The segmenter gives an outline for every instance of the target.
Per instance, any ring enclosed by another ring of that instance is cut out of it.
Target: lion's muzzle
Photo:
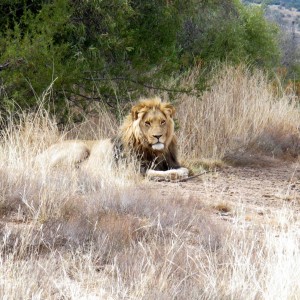
[[[154,144],[152,144],[152,149],[155,150],[159,151],[164,149],[165,145],[164,147],[164,143],[161,142],[160,139],[162,136],[163,135],[153,135],[153,137],[157,139],[157,142]]]
[[[157,143],[152,145],[152,149],[157,150],[163,150],[164,148],[164,144],[159,142]]]

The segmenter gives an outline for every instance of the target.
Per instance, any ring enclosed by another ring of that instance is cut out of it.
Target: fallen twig
[[[185,182],[189,180],[193,179],[208,173],[212,173],[214,171],[205,171],[200,173],[199,173],[195,175],[187,177],[188,178],[184,178],[177,180],[174,181],[176,182]]]

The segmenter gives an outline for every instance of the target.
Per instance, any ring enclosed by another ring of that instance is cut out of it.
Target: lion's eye
[[[161,125],[165,125],[166,123],[166,121],[164,119],[162,122],[161,120]]]
[[[149,121],[146,121],[145,124],[146,126],[150,126],[151,125]]]

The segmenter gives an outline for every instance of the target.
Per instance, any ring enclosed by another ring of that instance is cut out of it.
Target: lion
[[[68,140],[56,143],[51,146],[45,152],[46,158],[50,166],[65,165],[75,165],[79,167],[84,164],[87,166],[96,166],[113,160],[116,164],[122,160],[133,158],[138,162],[139,168],[139,172],[149,178],[154,180],[169,179],[167,180],[179,179],[188,177],[188,170],[180,165],[177,156],[177,142],[174,131],[174,120],[175,108],[169,103],[164,103],[158,96],[153,98],[143,99],[133,106],[130,112],[120,127],[117,135],[110,139],[96,141],[74,140]]]

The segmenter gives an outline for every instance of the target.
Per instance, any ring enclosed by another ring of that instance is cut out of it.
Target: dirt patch
[[[241,168],[228,167],[216,172],[207,174],[189,181],[175,184],[169,183],[151,183],[151,188],[158,190],[162,197],[170,197],[170,195],[179,195],[183,198],[188,199],[197,199],[208,213],[215,214],[218,220],[247,223],[249,226],[256,225],[262,226],[267,223],[275,226],[280,225],[280,215],[284,208],[300,212],[300,167],[298,163],[274,167],[258,168],[240,167]],[[238,221],[236,215],[244,217]]]

